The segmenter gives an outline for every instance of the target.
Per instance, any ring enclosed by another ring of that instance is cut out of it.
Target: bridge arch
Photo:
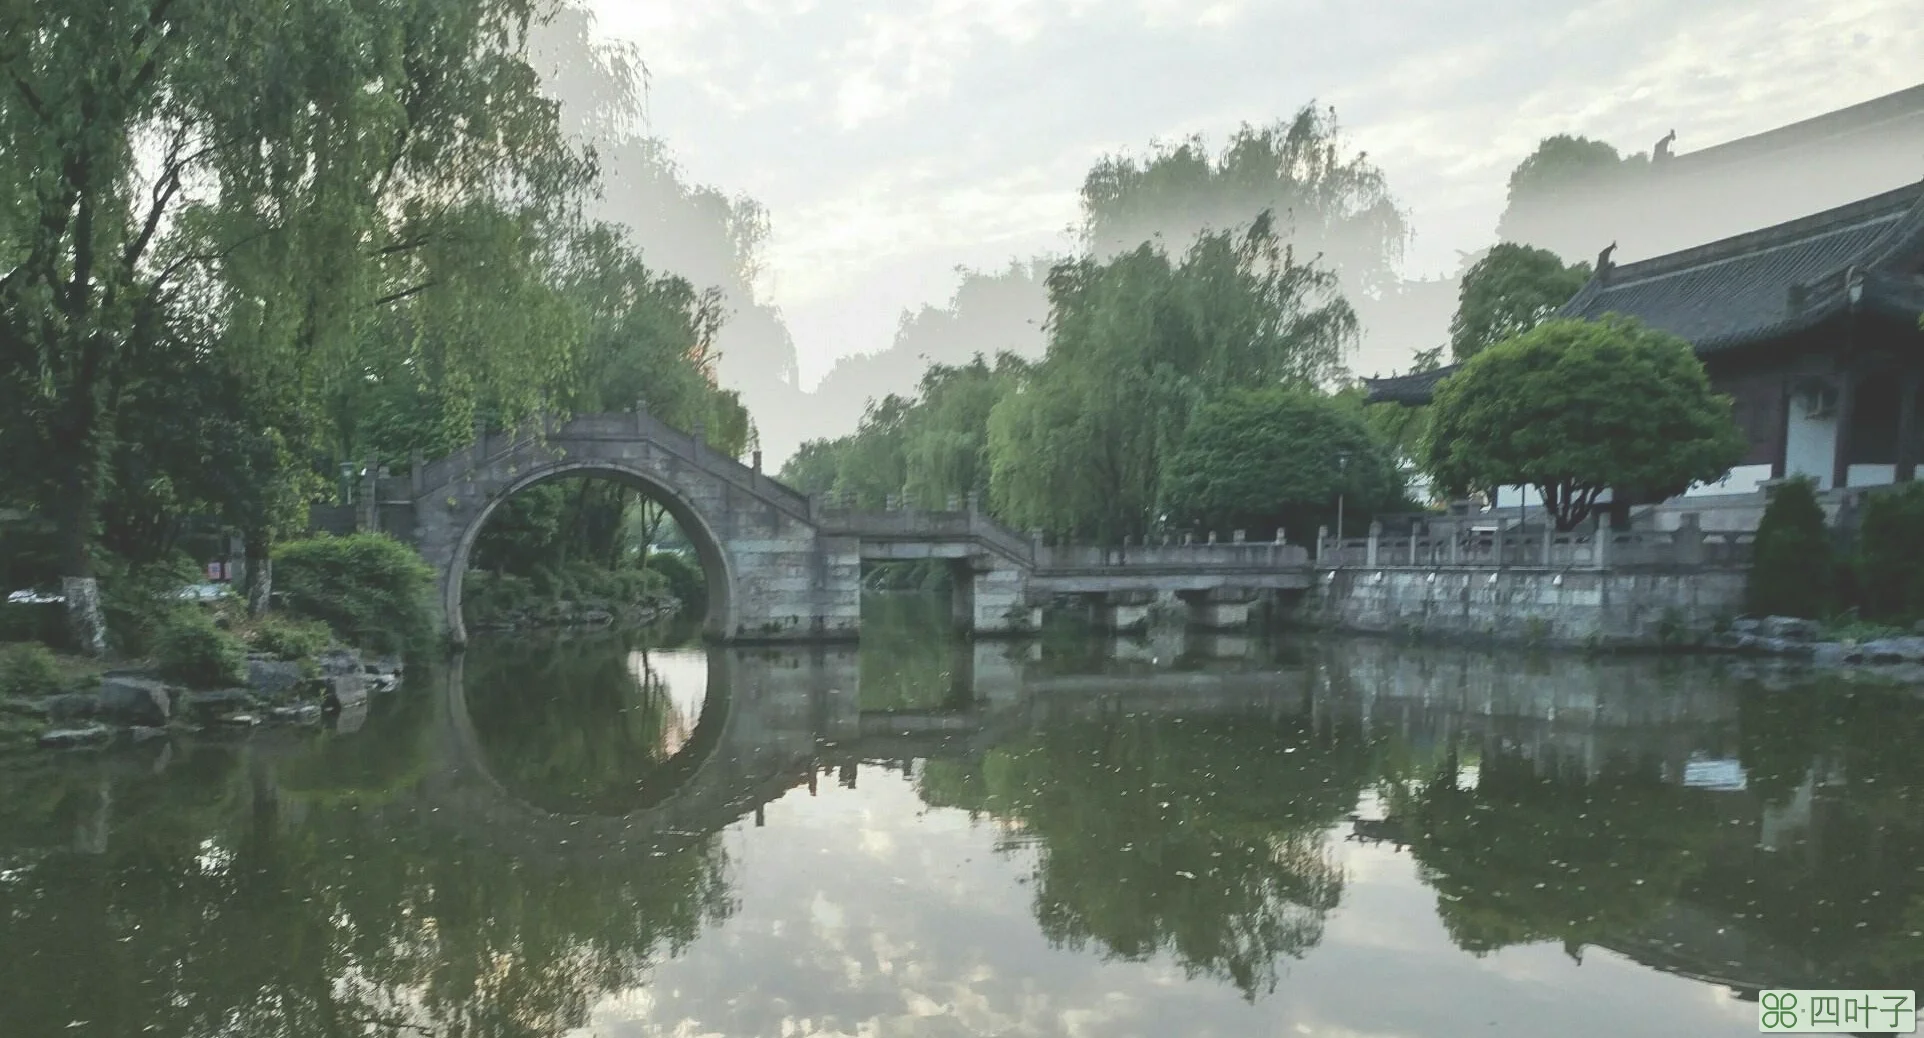
[[[571,477],[608,479],[636,489],[664,506],[695,549],[703,573],[706,592],[703,634],[714,639],[726,638],[735,628],[736,568],[717,530],[682,490],[670,482],[623,460],[555,460],[537,465],[509,480],[468,519],[456,540],[443,582],[442,594],[449,635],[457,646],[467,641],[462,608],[463,581],[476,540],[497,509],[516,494],[544,483]]]

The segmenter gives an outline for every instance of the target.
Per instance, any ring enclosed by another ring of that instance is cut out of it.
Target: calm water
[[[112,757],[0,758],[0,1034],[27,1036],[972,1036],[976,1035],[1731,1036],[1756,1034],[1758,987],[1924,987],[1924,699],[1747,687],[1709,664],[1481,655],[1354,641],[1251,643],[1235,638],[969,647],[941,636],[942,603],[879,601],[860,651],[703,651],[615,638],[487,642],[388,701],[356,732],[152,746]]]

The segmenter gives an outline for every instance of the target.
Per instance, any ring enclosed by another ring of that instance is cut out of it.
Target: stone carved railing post
[[[1324,561],[1329,555],[1329,528],[1325,526],[1319,526],[1316,539],[1316,559],[1319,563]],[[1340,564],[1340,559],[1336,559],[1333,564]]]
[[[1287,543],[1284,528],[1278,527],[1275,532],[1274,544],[1278,545],[1284,545]]]
[[[950,512],[956,512],[961,510],[961,499],[959,495],[949,494],[946,500],[946,510]]]
[[[972,491],[966,495],[966,508],[968,513],[973,517],[980,514],[980,492]]]
[[[1543,566],[1548,568],[1554,565],[1553,558],[1553,551],[1555,540],[1555,527],[1553,523],[1546,521],[1542,538],[1542,550]]]
[[[1606,517],[1599,522],[1593,547],[1593,566],[1601,571],[1610,568],[1615,531],[1613,524]]]
[[[1685,513],[1680,518],[1680,527],[1672,534],[1672,551],[1674,564],[1684,566],[1701,566],[1704,559],[1704,537],[1698,513]]]
[[[1242,544],[1246,543],[1246,531],[1238,529],[1232,532],[1232,542],[1236,544]]]
[[[420,448],[410,449],[409,461],[410,467],[410,486],[411,496],[417,499],[421,497],[425,490],[424,455]]]
[[[1424,528],[1422,524],[1413,524],[1410,531],[1409,540],[1409,554],[1408,559],[1410,568],[1416,568],[1418,564],[1418,543],[1421,533]]]
[[[1366,566],[1371,569],[1378,565],[1380,543],[1382,528],[1380,521],[1372,521],[1368,529],[1368,537],[1366,551]]]
[[[1207,545],[1212,546],[1217,545],[1217,533],[1213,530],[1208,533]]]
[[[1455,566],[1460,565],[1462,560],[1462,546],[1463,537],[1466,527],[1461,525],[1452,525],[1449,529],[1449,538],[1448,561],[1450,565]]]

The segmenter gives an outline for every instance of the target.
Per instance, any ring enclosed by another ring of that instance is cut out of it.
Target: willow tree
[[[524,56],[527,28],[550,7],[539,0],[304,0],[264,6],[221,0],[85,0],[54,13],[8,11],[0,52],[8,93],[0,115],[14,144],[0,159],[0,188],[9,216],[0,227],[0,374],[16,420],[3,430],[10,477],[31,479],[66,537],[61,558],[70,615],[83,648],[104,651],[93,578],[96,530],[118,402],[129,370],[187,315],[219,315],[204,352],[240,376],[265,463],[233,510],[257,553],[300,501],[296,472],[321,427],[328,389],[367,380],[371,356],[438,340],[450,385],[487,386],[511,405],[530,410],[558,357],[530,277],[543,231],[588,181],[593,165],[568,146]],[[433,326],[437,336],[394,339],[369,333],[397,307],[414,329]]]
[[[997,402],[990,420],[991,494],[999,515],[1019,525],[1062,535],[1111,539],[1147,533],[1160,519],[1158,492],[1168,456],[1181,442],[1192,417],[1205,402],[1229,388],[1323,385],[1337,377],[1356,330],[1354,314],[1335,290],[1335,276],[1319,266],[1298,262],[1265,216],[1244,232],[1205,235],[1177,262],[1148,245],[1108,262],[1086,259],[1058,266],[1050,277],[1051,341],[1046,358]]]

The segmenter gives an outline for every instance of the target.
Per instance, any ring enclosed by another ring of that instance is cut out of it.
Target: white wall
[[[1786,476],[1807,476],[1816,478],[1818,490],[1831,489],[1838,424],[1836,417],[1817,419],[1806,417],[1801,403],[1794,399],[1789,408],[1786,444]]]

